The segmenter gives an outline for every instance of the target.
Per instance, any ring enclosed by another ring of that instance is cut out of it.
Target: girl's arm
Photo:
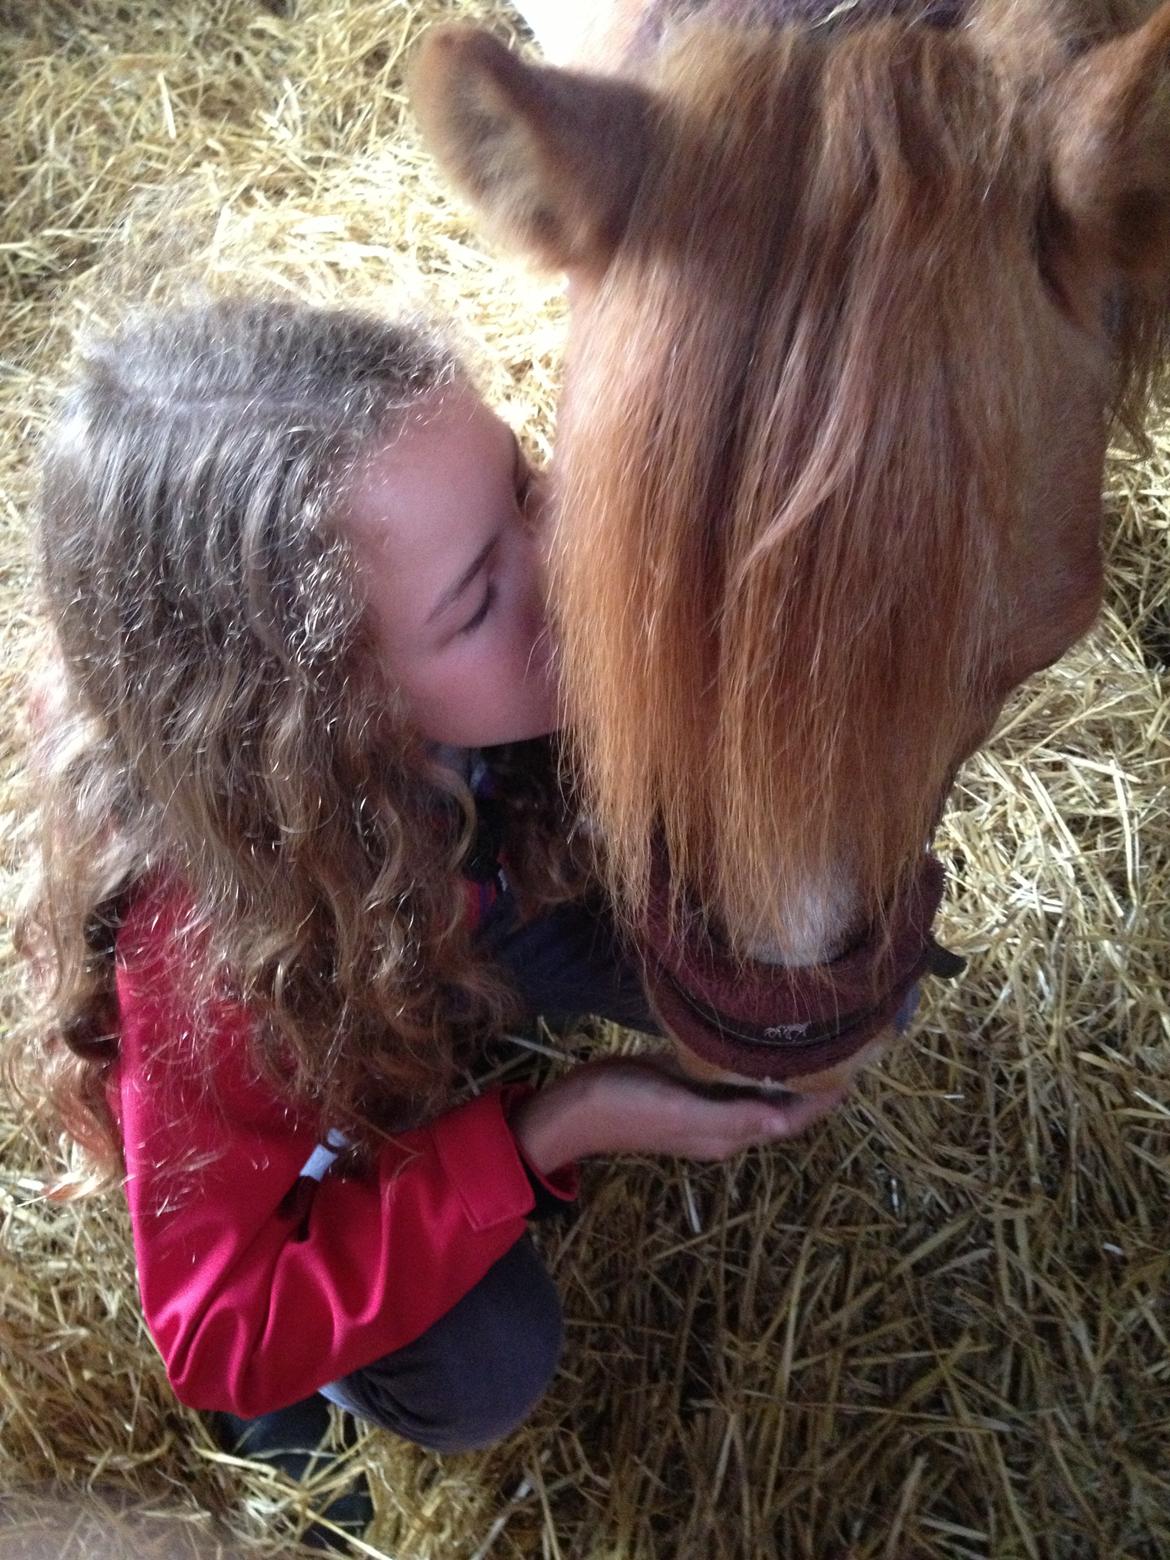
[[[225,1003],[212,1015],[201,1015],[196,1040],[189,1037],[195,1021],[177,1005],[165,955],[170,941],[165,906],[136,905],[120,937],[121,1060],[115,1105],[122,1126],[139,1284],[147,1322],[178,1397],[195,1408],[227,1409],[248,1418],[283,1406],[411,1341],[461,1299],[522,1234],[535,1197],[507,1113],[524,1091],[490,1093],[384,1144],[371,1173],[358,1177],[324,1169],[314,1129],[287,1110],[249,1070],[248,1014]],[[573,1194],[571,1175],[557,1189]]]

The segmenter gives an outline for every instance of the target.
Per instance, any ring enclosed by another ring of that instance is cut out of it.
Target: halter
[[[884,924],[872,928],[842,955],[823,964],[796,968],[746,962],[714,943],[708,932],[670,927],[666,871],[655,874],[641,941],[647,957],[646,982],[651,1001],[666,1027],[700,1058],[721,1069],[748,1078],[778,1082],[831,1069],[858,1052],[883,1029],[891,1025],[915,984],[927,974],[954,979],[967,962],[936,942],[932,929],[943,894],[944,870],[936,856],[927,853]]]

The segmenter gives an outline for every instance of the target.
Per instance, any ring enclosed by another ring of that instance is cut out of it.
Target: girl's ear
[[[1071,221],[1081,245],[1101,261],[1137,280],[1151,280],[1170,271],[1170,0],[1166,2],[1137,30],[1092,49],[1066,71],[1055,87],[1053,126],[1053,191],[1058,206]]]
[[[432,30],[424,40],[411,75],[412,97],[429,145],[445,169],[502,239],[553,268],[603,270],[622,235],[646,160],[652,98],[635,83],[525,63],[486,31],[454,24]]]

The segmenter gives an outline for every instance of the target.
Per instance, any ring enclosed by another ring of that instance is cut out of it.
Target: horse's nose
[[[865,1067],[875,1062],[884,1054],[895,1033],[892,1027],[880,1032],[856,1053],[832,1067],[817,1072],[783,1077],[774,1081],[741,1075],[714,1065],[692,1051],[678,1037],[671,1037],[682,1070],[690,1078],[699,1083],[737,1086],[757,1090],[770,1087],[786,1093],[815,1094],[831,1092],[850,1086]]]

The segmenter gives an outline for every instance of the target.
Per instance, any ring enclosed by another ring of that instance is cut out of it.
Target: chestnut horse
[[[708,969],[709,1019],[750,961],[828,972],[856,946],[911,939],[894,995],[831,1045],[748,1066],[750,1025],[741,1051],[695,1048],[713,1070],[821,1087],[858,1064],[922,968],[939,885],[923,884],[923,853],[958,766],[987,735],[1009,691],[1084,635],[1099,609],[1102,466],[1111,416],[1136,424],[1166,337],[1170,271],[1170,2],[1145,15],[1104,0],[601,0],[591,5],[521,4],[558,66],[526,63],[478,28],[441,27],[425,39],[413,80],[417,107],[437,156],[499,235],[570,276],[573,319],[555,469],[554,577],[568,716],[616,895],[669,968],[680,920],[730,957],[723,975]],[[817,1019],[763,1030],[773,1040],[831,1033]]]

